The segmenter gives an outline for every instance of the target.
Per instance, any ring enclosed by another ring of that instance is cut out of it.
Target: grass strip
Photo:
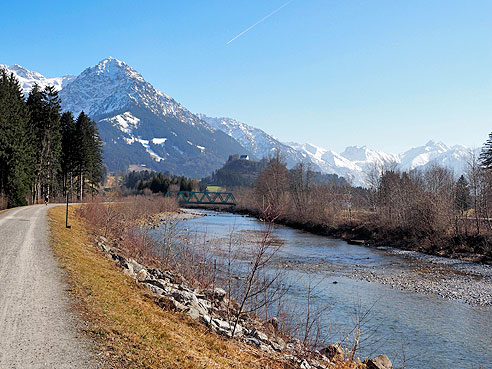
[[[285,365],[273,357],[237,341],[227,340],[208,330],[203,326],[193,321],[183,314],[164,311],[155,304],[153,295],[124,273],[95,247],[90,247],[91,238],[86,226],[76,215],[72,208],[70,214],[72,229],[65,229],[65,208],[56,206],[49,211],[52,246],[62,268],[66,270],[70,289],[77,302],[76,306],[88,324],[87,330],[105,359],[108,367],[115,368],[285,368]]]

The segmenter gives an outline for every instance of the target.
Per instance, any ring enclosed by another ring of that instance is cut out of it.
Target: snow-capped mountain
[[[435,164],[453,169],[456,174],[462,174],[466,169],[468,159],[472,153],[472,150],[461,145],[457,145],[450,147],[441,142],[428,141],[426,145],[408,150],[399,156],[399,166],[401,170],[410,170],[418,168],[425,168],[433,164]],[[478,156],[479,152],[476,153]]]
[[[322,148],[312,144],[300,144],[293,142],[289,142],[288,145],[300,152],[304,155],[306,159],[317,165],[323,173],[336,174],[344,178],[350,182],[357,185],[364,182],[362,170],[353,162],[339,154],[333,151]]]
[[[85,70],[78,76],[67,75],[62,77],[47,78],[39,73],[28,70],[18,65],[8,66],[0,64],[0,68],[5,69],[17,77],[26,95],[35,83],[42,88],[51,84],[59,91],[63,109],[72,111],[76,115],[83,111],[97,121],[104,144],[105,163],[110,170],[125,170],[132,164],[140,164],[152,169],[197,177],[205,176],[221,166],[231,154],[246,154],[255,159],[271,156],[278,148],[290,167],[300,162],[311,164],[312,169],[344,177],[355,185],[367,186],[368,173],[372,168],[385,166],[394,163],[402,170],[425,168],[433,164],[449,167],[457,174],[463,173],[471,150],[459,145],[450,147],[440,142],[429,141],[426,145],[414,148],[400,154],[393,154],[376,151],[363,146],[349,146],[341,154],[310,144],[282,143],[262,130],[230,118],[212,118],[201,114],[195,115],[169,96],[156,89],[149,83],[135,69],[123,62],[111,57]]]
[[[197,114],[200,118],[210,125],[213,129],[221,131],[232,137],[253,154],[258,159],[271,157],[278,150],[279,150],[288,167],[292,167],[299,162],[307,161],[305,155],[292,147],[281,142],[276,139],[262,130],[236,120],[231,118],[223,117],[219,118],[209,117],[204,114]],[[315,168],[319,170],[321,168]]]
[[[458,145],[450,147],[441,142],[428,141],[425,145],[410,149],[400,154],[394,154],[376,151],[363,146],[349,146],[340,154],[309,144],[287,143],[292,147],[304,153],[309,157],[326,173],[333,173],[346,178],[355,185],[364,186],[368,186],[368,174],[374,168],[383,168],[386,166],[395,165],[397,169],[404,171],[416,169],[425,169],[432,165],[438,165],[452,169],[457,176],[465,172],[467,161],[473,151],[465,147]]]
[[[8,73],[13,73],[19,82],[24,93],[26,96],[36,83],[42,90],[47,86],[54,86],[57,91],[61,90],[65,86],[76,77],[72,75],[66,75],[61,77],[47,78],[40,74],[41,73],[31,71],[22,67],[22,66],[15,64],[11,66],[0,64],[0,69],[5,69]]]
[[[19,66],[7,67],[9,71],[14,72],[27,93],[36,82],[42,87],[51,84],[60,90],[60,96],[63,110],[70,110],[77,116],[82,110],[98,123],[100,134],[104,144],[104,160],[110,170],[125,170],[132,164],[139,164],[155,170],[166,171],[181,175],[200,177],[207,175],[221,166],[231,154],[252,154],[224,132],[214,130],[210,126],[173,99],[155,88],[142,77],[135,69],[123,62],[111,57],[85,70],[78,77],[71,76],[56,78],[47,78],[36,72],[29,71]]]

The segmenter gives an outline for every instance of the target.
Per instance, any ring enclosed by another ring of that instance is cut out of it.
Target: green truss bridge
[[[184,191],[167,191],[164,197],[172,198],[177,200],[181,204],[213,205],[230,205],[234,206],[238,204],[237,203],[233,193],[227,192],[206,192]]]

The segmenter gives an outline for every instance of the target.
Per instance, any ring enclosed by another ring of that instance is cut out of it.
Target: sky
[[[228,116],[260,128],[283,141],[307,142],[340,152],[347,146],[358,145],[395,153],[424,144],[431,139],[451,145],[458,144],[479,148],[492,130],[492,1],[420,0],[396,1],[266,0],[100,1],[0,1],[0,23],[3,35],[0,50],[0,64],[18,64],[49,77],[78,73],[109,56],[125,61],[142,74],[145,79],[195,113],[204,113],[210,116]]]

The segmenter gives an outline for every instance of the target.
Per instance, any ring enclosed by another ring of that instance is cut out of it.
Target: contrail
[[[295,0],[290,0],[272,12],[255,23],[243,31],[226,43],[226,45],[230,44],[232,42],[249,31],[256,26],[275,14],[283,8],[290,4],[290,3]]]

